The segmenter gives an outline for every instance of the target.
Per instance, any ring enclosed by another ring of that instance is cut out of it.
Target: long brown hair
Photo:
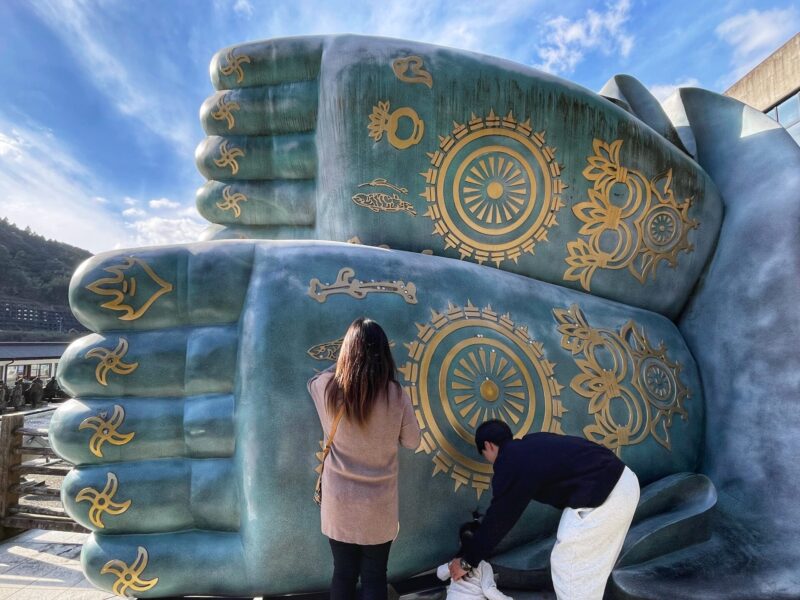
[[[362,425],[367,421],[380,392],[385,392],[387,399],[391,381],[396,383],[395,374],[396,369],[386,334],[377,322],[361,316],[350,325],[345,335],[337,362],[335,375],[326,386],[326,405],[331,413],[336,412],[344,401],[345,413],[348,419]]]

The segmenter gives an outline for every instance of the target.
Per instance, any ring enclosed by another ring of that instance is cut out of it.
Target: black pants
[[[351,544],[329,539],[334,563],[334,573],[332,578],[330,596],[332,600],[354,600],[356,596],[356,586],[360,576],[362,588],[363,600],[387,600],[387,565],[391,541],[378,545],[363,545]]]

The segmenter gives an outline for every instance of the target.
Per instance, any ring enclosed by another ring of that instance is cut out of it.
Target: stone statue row
[[[12,388],[0,381],[0,414],[8,408],[19,411],[26,403],[35,409],[44,401],[49,402],[55,399],[62,399],[67,397],[59,385],[55,377],[51,377],[45,385],[39,376],[31,380],[26,380],[22,378],[17,378]]]

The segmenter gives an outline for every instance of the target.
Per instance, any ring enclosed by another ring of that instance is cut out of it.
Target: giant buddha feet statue
[[[501,418],[519,435],[538,430],[581,435],[614,449],[645,485],[633,527],[610,584],[613,596],[630,598],[713,597],[769,598],[798,596],[795,489],[798,423],[793,345],[800,328],[790,308],[800,295],[796,272],[800,148],[766,116],[707,91],[682,90],[665,112],[637,81],[619,75],[598,95],[552,76],[490,57],[409,42],[352,36],[268,40],[222,50],[211,63],[216,92],[200,110],[208,136],[198,149],[196,162],[209,181],[198,193],[198,210],[215,224],[203,243],[102,253],[83,264],[73,277],[69,298],[75,315],[94,333],[70,345],[61,362],[59,381],[74,397],[54,415],[50,437],[57,452],[76,464],[61,493],[69,514],[93,531],[81,557],[87,577],[104,590],[138,596],[284,594],[325,589],[330,577],[328,552],[311,496],[321,432],[304,382],[335,359],[346,325],[362,314],[380,321],[393,343],[400,379],[414,402],[424,437],[416,453],[401,459],[401,529],[390,559],[390,577],[401,579],[434,567],[453,555],[456,528],[477,505],[486,506],[492,467],[474,454],[474,429],[486,419]],[[531,506],[494,559],[506,584],[530,589],[547,586],[547,550],[559,515],[541,506]]]

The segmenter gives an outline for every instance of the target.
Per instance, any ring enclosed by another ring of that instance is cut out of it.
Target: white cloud
[[[549,20],[545,24],[546,31],[544,42],[538,50],[538,54],[541,61],[536,67],[552,73],[570,73],[582,61],[587,51],[598,50],[609,56],[614,50],[624,57],[628,56],[633,48],[634,38],[624,27],[630,16],[631,0],[617,0],[616,3],[606,5],[606,12],[597,12],[591,9],[587,10],[585,17],[574,21],[562,15]]]
[[[0,132],[0,157],[4,157],[19,156],[20,154],[18,147],[21,141],[16,137],[11,137]]]
[[[156,206],[171,210],[175,215],[152,217],[138,205],[140,201],[129,196],[111,202],[107,198],[119,198],[112,190],[104,189],[88,168],[75,158],[69,149],[47,129],[35,126],[24,127],[6,122],[0,114],[0,217],[6,217],[20,227],[29,226],[38,234],[96,252],[135,246],[168,244],[195,241],[208,223],[201,219],[194,209],[165,198],[155,199]]]
[[[243,15],[249,17],[253,15],[254,10],[252,5],[249,0],[236,0],[232,10],[238,14]]]
[[[409,0],[373,5],[364,29],[375,35],[414,39],[431,43],[487,53],[497,52],[505,55],[508,49],[500,49],[507,37],[497,35],[497,28],[509,32],[532,7],[531,1],[513,1],[504,3],[502,10],[498,10],[496,0],[474,0],[470,2],[435,3],[425,0]]]
[[[137,246],[147,246],[173,244],[198,241],[201,232],[209,225],[206,221],[201,218],[194,207],[185,207],[179,202],[164,198],[158,198],[148,201],[149,208],[167,211],[163,216],[151,216],[144,210],[134,207],[127,208],[122,213],[126,218],[124,225],[128,233],[128,245]]]
[[[191,217],[198,218],[198,212],[196,206],[192,205],[193,206],[186,207],[177,212],[177,215],[184,217]]]
[[[149,205],[151,208],[158,209],[166,208],[173,209],[181,207],[180,203],[170,200],[167,198],[161,198],[159,199],[154,199],[149,201]]]
[[[503,0],[501,7],[496,0],[472,0],[468,2],[432,2],[428,0],[409,0],[386,2],[371,0],[356,0],[344,11],[341,3],[306,0],[296,0],[290,3],[275,3],[265,16],[256,3],[256,13],[242,39],[301,35],[312,33],[350,33],[406,39],[484,53],[525,63],[529,62],[536,40],[525,31],[529,23],[535,24],[537,5],[546,6],[545,0]],[[220,0],[216,0],[215,7],[221,19],[229,13],[229,7]]]
[[[176,98],[180,96],[180,89],[174,81],[173,72],[177,70],[169,61],[169,57],[161,56],[156,60],[143,61],[132,49],[124,47],[125,37],[119,35],[107,13],[109,5],[80,0],[65,2],[53,0],[40,0],[30,5],[54,34],[58,35],[96,87],[119,112],[134,119],[150,134],[166,139],[174,145],[178,153],[190,156],[196,144],[192,118],[181,109],[181,104]]]
[[[197,218],[174,218],[150,217],[150,218],[125,224],[133,231],[134,245],[139,246],[162,245],[197,241],[202,231],[207,227],[208,223]]]
[[[73,157],[70,151],[46,128],[7,123],[0,115],[0,216],[6,217],[20,227],[30,226],[36,233],[95,252],[111,248],[126,241],[127,234],[118,219],[96,200],[108,196],[86,167]]]
[[[146,211],[137,208],[128,208],[122,211],[122,215],[126,217],[143,217],[147,215]]]
[[[675,90],[682,87],[698,87],[700,84],[699,80],[695,78],[688,78],[669,84],[656,84],[649,86],[649,90],[656,98],[662,104],[666,99],[670,97]]]
[[[733,47],[732,65],[734,70],[728,76],[729,82],[739,79],[800,30],[800,14],[795,6],[784,9],[776,9],[760,11],[754,9],[732,16],[718,25],[715,30],[717,37]]]

